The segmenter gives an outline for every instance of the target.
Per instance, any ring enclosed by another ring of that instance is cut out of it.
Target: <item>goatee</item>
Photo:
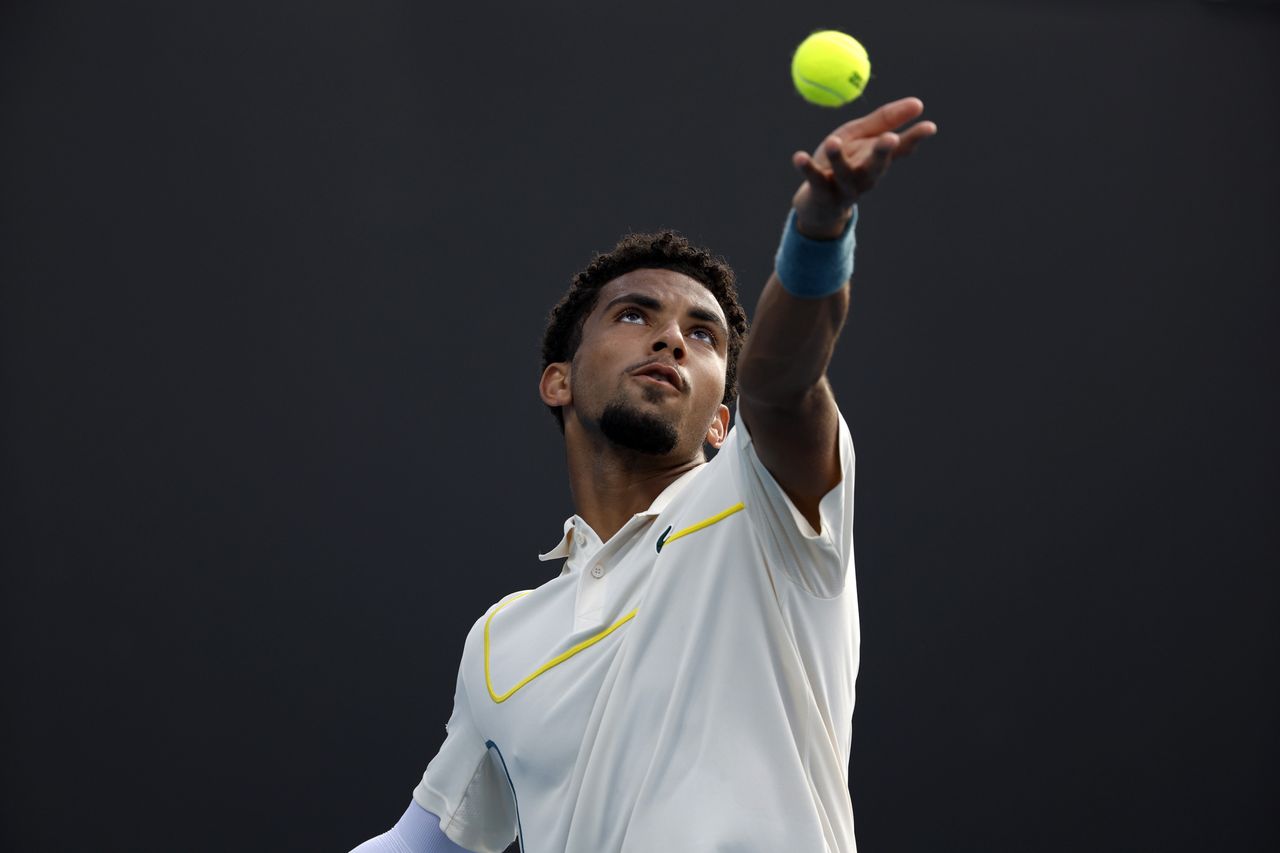
[[[614,444],[640,453],[652,455],[663,455],[672,451],[678,442],[678,433],[673,426],[654,415],[640,411],[616,400],[606,405],[600,419],[600,429],[604,436]]]

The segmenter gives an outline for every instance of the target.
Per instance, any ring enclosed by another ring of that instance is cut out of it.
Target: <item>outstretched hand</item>
[[[797,215],[796,227],[802,235],[815,239],[834,239],[842,233],[860,196],[872,189],[894,160],[908,156],[922,140],[937,133],[937,125],[930,121],[920,121],[900,134],[894,130],[923,114],[924,104],[919,98],[907,97],[884,105],[866,115],[843,124],[826,137],[813,154],[798,150],[792,157],[793,164],[806,178],[792,199]]]

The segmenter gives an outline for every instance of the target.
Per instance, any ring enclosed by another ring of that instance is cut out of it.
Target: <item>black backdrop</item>
[[[558,434],[534,393],[542,319],[574,271],[625,231],[671,225],[728,257],[754,305],[796,181],[787,159],[845,117],[906,94],[920,96],[941,131],[863,203],[852,315],[831,372],[858,449],[857,551],[864,645],[850,779],[862,851],[1278,850],[1277,405],[1280,172],[1280,13],[1274,4],[818,1],[805,6],[409,3],[9,3],[0,14],[0,223],[4,679],[0,848],[11,851],[345,850],[393,824],[443,736],[464,630],[496,598],[550,577],[533,555],[555,541],[570,507]],[[811,28],[846,28],[870,48],[875,74],[863,100],[839,114],[807,106],[789,89],[789,51]]]

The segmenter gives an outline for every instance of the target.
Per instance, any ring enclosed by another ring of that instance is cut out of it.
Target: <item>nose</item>
[[[658,334],[653,343],[652,348],[655,353],[669,348],[675,361],[681,362],[685,355],[682,334],[677,324],[673,322],[658,330]]]

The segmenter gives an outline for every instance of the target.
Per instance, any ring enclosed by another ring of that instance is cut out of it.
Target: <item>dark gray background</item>
[[[941,131],[863,202],[851,319],[830,371],[858,449],[857,561],[864,644],[850,776],[861,851],[1274,850],[1279,844],[1276,540],[1280,248],[1280,11],[1271,4],[1000,2],[818,3],[450,5],[396,2],[6,4],[0,20],[0,362],[4,684],[0,848],[17,851],[344,850],[392,825],[443,737],[464,632],[494,599],[551,577],[533,555],[555,542],[570,507],[559,435],[535,394],[542,319],[575,270],[627,230],[672,226],[729,258],[753,306],[797,180],[788,159],[843,119],[900,96],[919,95]],[[845,28],[869,47],[875,73],[864,99],[837,114],[806,105],[789,88],[789,53],[808,30]]]

